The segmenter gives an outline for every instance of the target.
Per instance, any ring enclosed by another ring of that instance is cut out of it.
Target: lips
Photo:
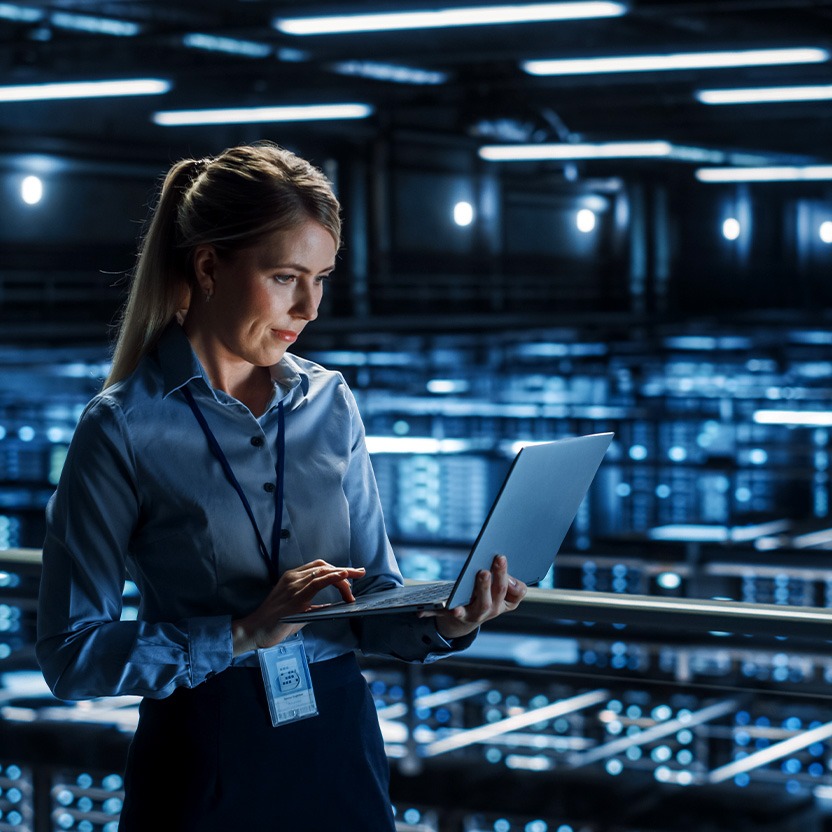
[[[292,343],[298,338],[298,333],[291,330],[282,330],[274,329],[273,332],[278,339],[284,341],[288,343]]]

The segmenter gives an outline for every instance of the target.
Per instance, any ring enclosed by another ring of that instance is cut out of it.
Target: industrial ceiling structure
[[[622,3],[556,3],[430,2],[271,2],[267,0],[58,0],[47,3],[0,3],[0,153],[63,153],[114,159],[166,160],[177,151],[200,152],[275,133],[274,123],[292,107],[360,105],[354,109],[330,111],[328,120],[314,120],[308,110],[287,114],[296,120],[279,129],[282,135],[319,135],[337,141],[365,143],[403,131],[429,134],[472,145],[564,146],[567,157],[571,146],[630,143],[600,152],[682,163],[824,165],[832,160],[832,3],[821,0],[632,0]],[[727,90],[756,90],[756,97],[771,97],[787,88],[792,101],[746,103],[707,103],[707,96]],[[99,87],[92,99],[68,83],[141,81],[156,85],[117,96]],[[236,119],[235,124],[182,124],[180,111],[223,110],[208,120]],[[327,31],[312,31],[308,19],[328,17]],[[420,13],[413,22],[400,17],[411,10]],[[512,17],[525,10],[531,19],[519,22]]]

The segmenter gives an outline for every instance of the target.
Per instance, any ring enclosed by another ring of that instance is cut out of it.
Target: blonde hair
[[[104,384],[104,389],[131,374],[145,354],[149,352],[195,286],[191,254],[197,245],[212,244],[225,253],[251,246],[270,233],[295,227],[310,218],[323,224],[340,247],[341,232],[340,207],[330,182],[318,168],[287,150],[269,141],[229,148],[214,158],[178,161],[168,171],[141,242],[129,292],[119,320],[111,370]]]

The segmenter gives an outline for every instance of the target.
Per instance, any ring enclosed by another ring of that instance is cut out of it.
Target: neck
[[[192,347],[204,369],[213,388],[223,391],[247,406],[256,417],[262,415],[272,397],[274,385],[268,368],[254,365],[240,359],[224,355],[218,350],[213,348],[196,334],[188,333]]]

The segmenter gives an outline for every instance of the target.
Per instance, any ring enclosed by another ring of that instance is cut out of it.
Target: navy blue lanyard
[[[261,554],[275,583],[279,577],[279,559],[283,505],[283,481],[285,446],[283,401],[278,404],[277,458],[275,468],[277,482],[274,494],[275,510],[275,520],[273,528],[271,553],[267,548],[260,532],[250,504],[221,447],[189,389],[183,386],[182,391],[205,435],[210,449],[221,465],[228,480],[237,492],[250,520],[256,535]]]

